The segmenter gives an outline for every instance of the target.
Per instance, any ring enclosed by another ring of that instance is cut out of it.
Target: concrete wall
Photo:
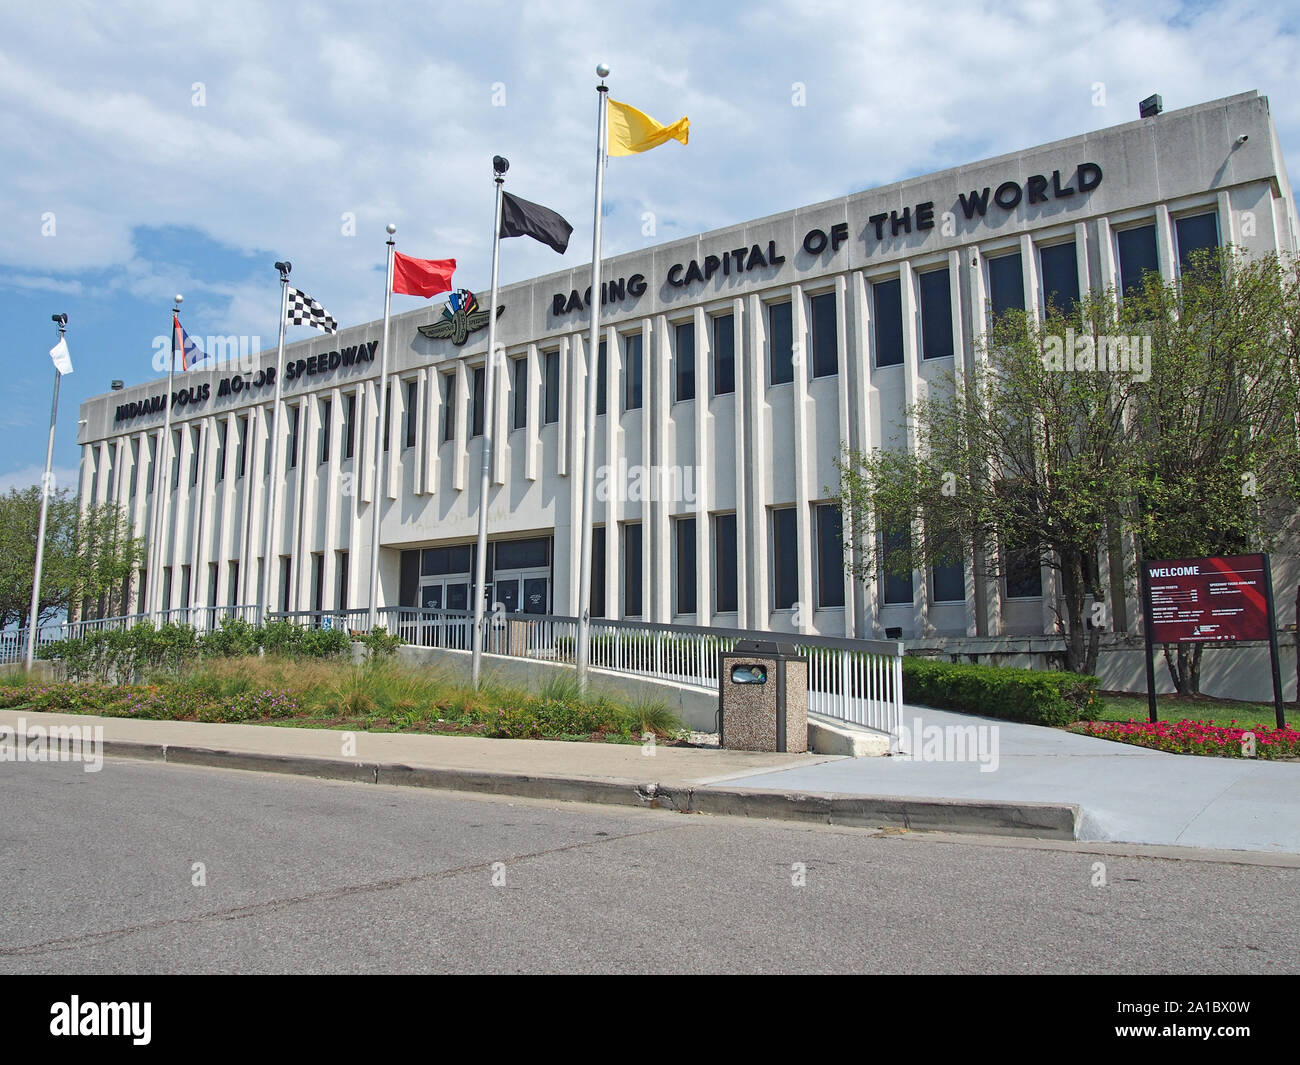
[[[696,731],[716,732],[717,694],[703,689],[684,687],[648,678],[641,678],[592,669],[592,690],[623,701],[639,699],[662,701],[679,716],[685,726]],[[486,680],[537,692],[550,679],[556,676],[577,677],[574,668],[563,664],[485,654],[483,658],[483,675]],[[467,651],[404,645],[398,649],[397,659],[405,664],[444,671],[449,675],[468,682],[471,676],[471,654]],[[354,646],[354,656],[359,655],[361,644]]]

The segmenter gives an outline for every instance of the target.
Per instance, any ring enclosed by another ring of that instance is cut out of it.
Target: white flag
[[[54,364],[60,375],[72,374],[73,370],[69,352],[65,338],[61,337],[59,341],[49,352]]]

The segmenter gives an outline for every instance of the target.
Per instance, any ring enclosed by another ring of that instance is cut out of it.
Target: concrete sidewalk
[[[923,761],[894,758],[848,759],[766,772],[728,782],[729,789],[787,789],[810,793],[886,794],[900,796],[942,796],[955,800],[1067,802],[1083,808],[1079,839],[1241,850],[1300,853],[1300,764],[1171,754],[1052,729],[918,707],[905,707],[901,723],[914,737],[918,718],[925,726],[987,726],[998,730],[998,768],[984,773],[976,761]]]
[[[1074,804],[934,798],[914,795],[806,793],[794,787],[754,785],[757,775],[813,770],[856,759],[814,754],[799,755],[658,746],[650,756],[640,746],[389,733],[348,733],[324,729],[138,720],[13,710],[0,712],[0,726],[26,731],[53,726],[102,726],[105,755],[216,767],[297,774],[360,782],[428,787],[536,798],[648,806],[691,812],[783,819],[858,826],[983,833],[1065,840],[1077,839],[1080,812]],[[736,777],[750,781],[742,790],[727,786]],[[15,763],[0,761],[0,772],[15,770]]]

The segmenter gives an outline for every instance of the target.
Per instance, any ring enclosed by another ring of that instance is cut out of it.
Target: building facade
[[[484,426],[494,426],[489,515],[491,601],[515,611],[576,614],[585,390],[594,363],[599,389],[592,608],[595,616],[856,636],[1041,634],[1056,632],[1053,571],[1036,567],[991,580],[968,564],[864,583],[847,576],[836,500],[842,444],[861,450],[901,440],[905,409],[947,370],[974,365],[990,310],[1037,309],[1092,288],[1120,288],[1151,269],[1173,279],[1194,249],[1231,243],[1250,253],[1297,250],[1296,213],[1267,99],[1250,92],[606,259],[599,353],[588,352],[587,264],[501,289],[496,400],[488,410],[483,391],[487,328],[439,338],[440,304],[396,316],[391,324],[388,425],[378,426],[381,321],[286,346],[279,466],[269,469],[274,356],[176,376],[169,468],[158,500],[152,475],[162,444],[166,385],[157,380],[90,399],[81,407],[81,499],[120,502],[159,558],[123,592],[130,612],[259,602],[269,476],[280,478],[272,530],[272,609],[337,610],[368,606],[372,508],[381,508],[379,604],[469,609]],[[1111,570],[1117,629],[1138,610]],[[385,470],[375,498],[371,479],[379,457]]]

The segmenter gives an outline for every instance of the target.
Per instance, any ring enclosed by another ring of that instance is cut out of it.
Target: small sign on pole
[[[1149,715],[1152,722],[1158,721],[1155,689],[1154,644],[1217,643],[1265,641],[1269,643],[1277,727],[1285,727],[1279,653],[1270,561],[1266,553],[1143,562],[1141,575],[1145,625]]]

